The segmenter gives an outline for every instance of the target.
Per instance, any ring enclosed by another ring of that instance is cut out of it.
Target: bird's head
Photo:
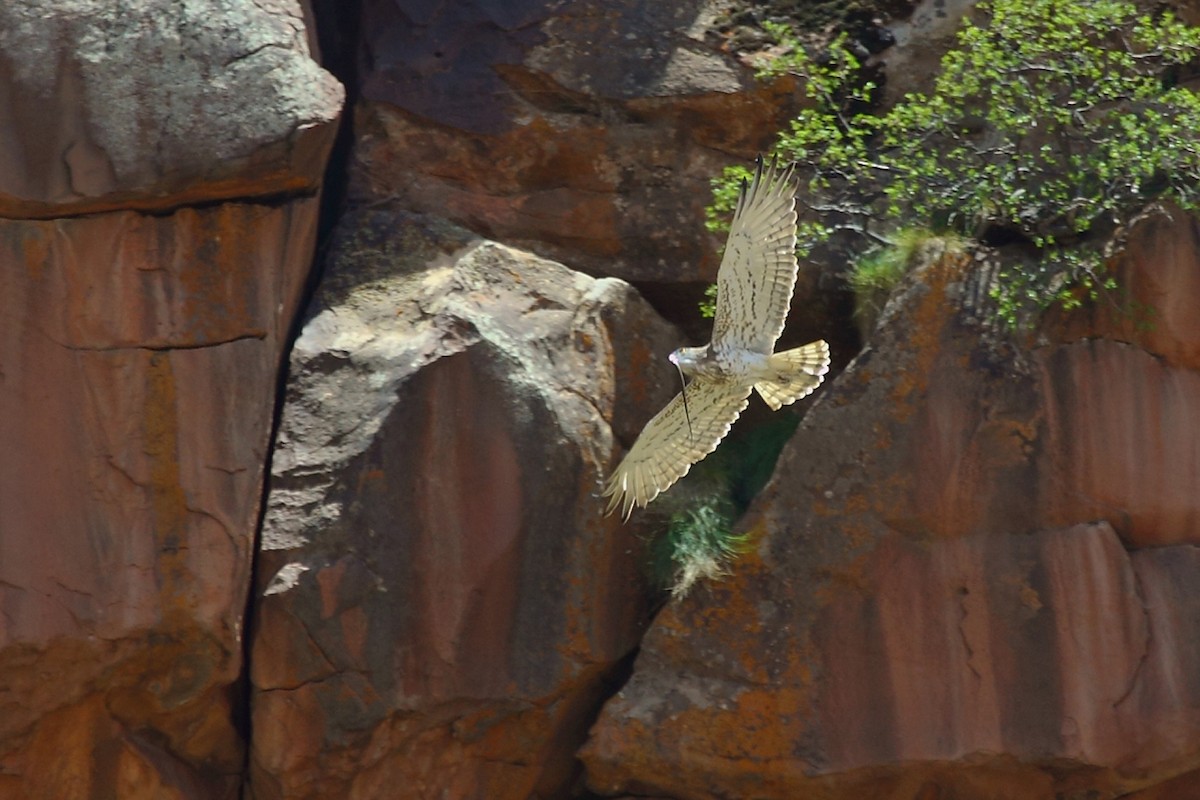
[[[674,351],[668,356],[668,360],[678,368],[682,373],[690,375],[695,372],[701,360],[706,354],[707,348],[701,347],[684,347]]]

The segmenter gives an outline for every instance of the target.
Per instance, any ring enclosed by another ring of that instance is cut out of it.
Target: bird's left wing
[[[627,519],[635,505],[644,507],[688,472],[691,466],[713,451],[747,404],[750,387],[731,382],[713,380],[700,376],[686,386],[686,409],[682,393],[677,396],[647,424],[633,446],[609,479],[603,494],[611,498],[606,513],[621,507],[623,518]]]
[[[779,168],[774,159],[765,165],[760,157],[753,181],[742,186],[717,280],[717,295],[712,343],[714,350],[747,350],[769,354],[783,329],[796,281],[797,263],[795,255],[797,215],[795,211],[796,184],[792,166]]]

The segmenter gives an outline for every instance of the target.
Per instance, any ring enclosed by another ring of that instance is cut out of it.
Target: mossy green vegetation
[[[889,297],[903,278],[929,248],[935,247],[940,251],[962,251],[964,244],[962,238],[952,234],[938,234],[928,229],[911,227],[898,230],[885,242],[876,245],[862,253],[851,265],[847,278],[855,297],[855,316],[864,340],[873,327]]]
[[[1105,267],[1133,218],[1157,198],[1167,197],[1190,211],[1200,200],[1200,97],[1180,81],[1200,58],[1200,28],[1188,26],[1166,11],[1149,13],[1120,0],[1077,3],[1064,0],[993,0],[978,5],[976,18],[963,22],[956,46],[944,56],[929,93],[910,93],[885,112],[875,109],[876,86],[861,79],[861,64],[841,38],[816,57],[807,53],[784,25],[768,26],[785,51],[762,71],[764,76],[787,73],[801,76],[811,102],[780,135],[774,152],[803,167],[798,235],[802,253],[840,233],[863,253],[889,239],[889,231],[916,227],[992,242],[1021,242],[1038,253],[1035,269],[1001,272],[992,291],[998,315],[1011,326],[1056,303],[1068,309],[1115,287]],[[736,187],[746,172],[739,166],[715,181],[709,226],[717,230],[736,200]]]
[[[852,264],[848,277],[851,287],[860,298],[881,294],[886,295],[891,292],[909,270],[912,260],[922,244],[937,235],[924,229],[909,228],[900,230],[892,240],[865,252]],[[873,303],[873,311],[879,311],[878,304]]]

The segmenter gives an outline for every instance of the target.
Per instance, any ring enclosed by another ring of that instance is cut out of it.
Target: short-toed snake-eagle
[[[717,295],[712,341],[706,346],[679,348],[668,357],[691,380],[681,392],[649,422],[605,486],[604,495],[610,497],[608,513],[620,508],[627,519],[634,506],[645,506],[687,473],[692,465],[713,451],[747,404],[753,388],[774,411],[811,393],[822,381],[829,368],[829,348],[824,340],[774,354],[774,347],[784,327],[797,276],[795,190],[793,167],[779,168],[774,160],[766,166],[760,157],[752,182],[743,181],[717,280]]]

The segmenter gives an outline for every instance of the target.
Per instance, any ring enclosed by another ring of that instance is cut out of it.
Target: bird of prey
[[[610,478],[602,494],[610,498],[606,514],[620,508],[626,520],[635,505],[643,508],[716,448],[745,407],[753,388],[773,411],[813,392],[829,369],[829,346],[822,340],[775,354],[774,346],[783,329],[797,277],[795,192],[796,184],[792,165],[780,169],[775,160],[766,166],[760,156],[752,182],[743,181],[717,280],[717,295],[712,340],[707,346],[678,348],[667,358],[692,380],[648,424]]]

